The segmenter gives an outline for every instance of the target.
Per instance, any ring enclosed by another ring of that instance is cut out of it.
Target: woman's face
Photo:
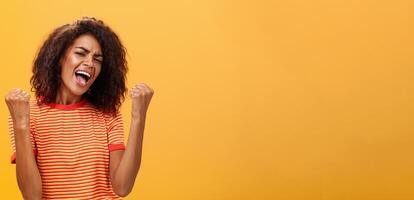
[[[60,95],[67,97],[73,97],[77,98],[83,95],[91,86],[98,76],[101,70],[101,66],[103,59],[101,48],[99,42],[95,38],[95,37],[89,34],[85,34],[78,37],[74,42],[66,51],[64,55],[60,60],[61,68],[61,83],[59,91]]]

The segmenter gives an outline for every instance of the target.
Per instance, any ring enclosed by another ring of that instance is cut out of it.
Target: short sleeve
[[[15,140],[14,135],[13,122],[10,115],[8,117],[8,125],[10,141],[12,153],[11,158],[11,163],[14,164],[16,163],[16,151]],[[33,134],[33,131],[31,127],[30,129],[30,135],[33,151],[33,152],[35,156],[37,155],[37,151]]]
[[[108,141],[108,148],[110,152],[112,151],[119,150],[123,150],[125,149],[124,138],[124,124],[123,122],[122,115],[119,111],[114,115],[108,115],[107,117],[107,121]]]

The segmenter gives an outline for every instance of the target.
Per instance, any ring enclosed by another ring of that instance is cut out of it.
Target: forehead
[[[72,43],[71,48],[82,47],[92,52],[99,53],[101,53],[101,47],[99,43],[94,36],[93,36],[89,34],[83,34],[74,40],[73,45]]]

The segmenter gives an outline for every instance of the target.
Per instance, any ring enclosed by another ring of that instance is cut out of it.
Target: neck
[[[56,98],[56,103],[59,104],[65,105],[74,104],[80,102],[82,98],[82,96],[79,96],[72,94],[68,91],[62,88],[58,91]]]

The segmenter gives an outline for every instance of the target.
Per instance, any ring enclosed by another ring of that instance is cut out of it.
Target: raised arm
[[[30,104],[29,106],[30,95],[26,92],[19,89],[15,89],[6,94],[5,101],[8,107],[13,123],[14,138],[16,151],[15,150],[16,160],[16,173],[18,185],[24,199],[42,199],[42,183],[40,174],[36,162],[33,152],[30,134]]]
[[[131,124],[129,136],[125,151],[112,151],[110,154],[110,170],[111,182],[114,192],[121,197],[127,196],[132,190],[141,163],[142,147],[145,124],[147,110],[154,92],[151,88],[142,83],[131,89],[130,96],[132,99],[132,103]]]

